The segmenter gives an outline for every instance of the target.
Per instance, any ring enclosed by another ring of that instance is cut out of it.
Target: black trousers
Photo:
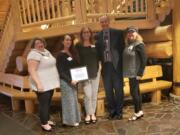
[[[135,113],[138,113],[142,108],[142,99],[139,89],[139,80],[138,80],[135,78],[129,78],[130,92],[133,99],[133,101]]]
[[[49,114],[50,112],[50,105],[54,90],[50,90],[45,92],[39,93],[41,92],[36,92],[37,98],[38,98],[39,106],[39,115],[42,126],[43,125],[47,124],[47,123],[50,118]]]
[[[109,113],[111,114],[120,115],[122,114],[123,104],[124,97],[123,88],[123,78],[122,74],[117,73],[117,72],[114,67],[112,63],[110,62],[106,62],[102,67],[102,74],[104,86],[106,95],[107,107]]]

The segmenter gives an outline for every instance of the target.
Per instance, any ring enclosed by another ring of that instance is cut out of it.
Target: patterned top
[[[56,60],[46,48],[44,52],[39,51],[35,49],[32,49],[29,53],[27,57],[27,61],[31,59],[34,60],[39,61],[39,66],[38,64],[37,72],[39,79],[43,86],[45,91],[51,90],[55,88],[60,87],[60,83],[58,73],[56,66]],[[37,89],[35,84],[30,75],[30,84],[33,90],[37,91]]]
[[[144,43],[140,42],[135,42],[127,45],[126,46],[123,53],[123,73],[124,77],[132,78],[138,76],[142,76],[146,65],[147,57],[145,53],[145,47]]]

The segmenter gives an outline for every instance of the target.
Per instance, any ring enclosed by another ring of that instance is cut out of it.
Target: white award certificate
[[[79,81],[89,80],[88,79],[87,67],[85,66],[82,67],[74,68],[70,69],[70,72],[72,80]]]

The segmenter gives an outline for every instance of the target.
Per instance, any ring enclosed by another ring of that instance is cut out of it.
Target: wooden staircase
[[[25,56],[28,49],[28,40],[35,36],[40,36],[48,39],[49,45],[49,49],[55,54],[57,50],[59,44],[61,40],[60,36],[61,36],[67,33],[72,34],[78,33],[83,25],[89,26],[94,31],[98,31],[101,29],[99,25],[98,18],[102,15],[108,15],[111,21],[112,27],[123,29],[131,25],[135,25],[141,29],[150,29],[154,28],[160,24],[165,18],[172,9],[172,0],[111,0],[12,0],[12,5],[4,30],[2,37],[0,40],[0,72],[16,73],[16,60],[17,56]],[[46,26],[46,28],[42,29],[42,26]]]

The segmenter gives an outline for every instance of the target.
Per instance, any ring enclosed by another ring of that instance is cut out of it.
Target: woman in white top
[[[56,88],[60,86],[59,81],[60,83],[59,78],[56,66],[56,60],[51,54],[48,50],[45,49],[46,45],[46,43],[44,39],[36,37],[30,41],[31,48],[32,48],[27,57],[28,70],[30,75],[30,84],[32,88],[35,92],[37,96],[39,103],[39,114],[41,122],[41,126],[43,130],[47,131],[51,131],[52,129],[51,125],[52,127],[54,124],[54,122],[50,121],[49,113],[50,105],[53,94],[54,87],[55,88]]]

